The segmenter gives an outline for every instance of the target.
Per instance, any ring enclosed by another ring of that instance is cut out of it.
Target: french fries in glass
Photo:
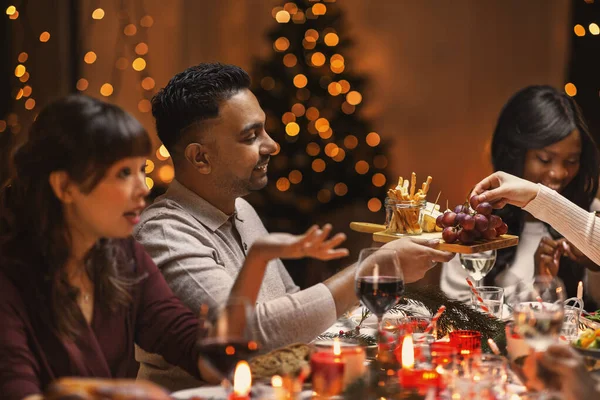
[[[422,183],[421,188],[416,190],[416,175],[413,171],[410,181],[400,176],[397,186],[393,189],[388,189],[388,197],[386,200],[386,224],[388,233],[408,235],[418,235],[422,233],[421,220],[422,217],[421,212],[424,208],[426,204],[426,197],[432,180],[432,176],[428,176],[426,181]]]

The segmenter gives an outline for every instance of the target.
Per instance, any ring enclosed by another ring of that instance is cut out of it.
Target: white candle
[[[577,292],[577,297],[578,299],[582,299],[583,297],[583,282],[581,281],[580,280],[578,285]]]

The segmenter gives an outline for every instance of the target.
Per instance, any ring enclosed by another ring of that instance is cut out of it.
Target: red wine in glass
[[[238,338],[229,339],[220,337],[206,338],[199,341],[198,346],[200,354],[200,358],[204,360],[208,365],[213,370],[224,379],[230,376],[233,372],[238,362],[242,360],[247,360],[255,356],[259,349],[258,344],[254,341],[243,340]]]
[[[398,303],[404,291],[404,279],[392,276],[361,276],[356,281],[356,289],[357,295],[366,307],[374,313],[378,318],[382,318],[384,314]]]

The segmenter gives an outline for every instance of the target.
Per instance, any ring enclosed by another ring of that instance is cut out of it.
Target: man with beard
[[[267,183],[267,168],[270,156],[278,147],[265,130],[265,115],[256,98],[249,89],[250,79],[247,73],[235,65],[201,64],[176,75],[154,98],[152,104],[158,135],[172,156],[176,178],[170,185],[168,191],[143,213],[134,236],[145,246],[161,270],[175,294],[194,311],[205,303],[213,312],[225,303],[235,278],[246,260],[247,251],[255,239],[264,236],[267,232],[253,207],[241,198],[252,191],[262,189]],[[296,342],[308,342],[335,322],[337,318],[358,302],[354,292],[354,267],[347,268],[320,284],[301,290],[294,283],[280,260],[270,262],[265,274],[251,324],[263,349],[268,350]],[[404,276],[407,283],[420,279],[435,261],[448,261],[453,255],[407,240],[398,240],[385,246],[398,250],[400,261],[405,261]],[[138,352],[138,360],[142,362],[138,377],[149,379],[173,390],[199,385],[189,375],[174,367],[169,367],[158,357]],[[312,257],[326,260],[347,255],[347,249],[335,249],[346,237],[339,233],[316,249],[306,249]],[[319,234],[325,237],[331,232],[331,226],[327,224]]]

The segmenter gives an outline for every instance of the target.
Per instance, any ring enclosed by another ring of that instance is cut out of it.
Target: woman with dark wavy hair
[[[544,186],[556,191],[583,209],[593,211],[600,210],[600,203],[595,197],[598,191],[600,168],[600,159],[597,146],[589,133],[578,106],[572,98],[549,86],[529,86],[516,93],[504,107],[499,117],[492,141],[492,161],[495,171],[502,171]],[[533,216],[513,205],[509,205],[495,212],[509,225],[508,233],[521,237],[517,247],[499,250],[495,266],[484,280],[485,284],[509,288],[519,281],[540,274],[549,274],[560,277],[565,283],[569,297],[576,295],[578,281],[585,280],[586,268],[595,272],[600,268],[547,224],[537,220]],[[455,259],[443,267],[441,286],[446,293],[454,297],[468,298],[469,289],[465,282],[466,274]]]
[[[158,354],[198,378],[207,378],[198,369],[198,351],[195,345],[198,336],[207,334],[193,313],[174,296],[150,257],[130,236],[144,206],[144,197],[148,194],[144,172],[147,156],[151,150],[150,138],[139,122],[118,107],[86,96],[74,95],[57,101],[43,109],[32,126],[27,142],[14,155],[15,176],[10,185],[0,192],[0,389],[2,399],[37,399],[53,380],[67,376],[105,378],[135,378],[139,369],[134,357],[134,343],[147,351]],[[326,256],[333,258],[345,255],[347,250],[334,248],[344,239],[339,236],[326,241],[328,230],[321,231],[314,227],[304,236],[277,234],[268,235],[254,243],[248,254],[248,261],[238,276],[230,295],[246,297],[251,305],[255,302],[267,263],[270,259],[279,257]]]

